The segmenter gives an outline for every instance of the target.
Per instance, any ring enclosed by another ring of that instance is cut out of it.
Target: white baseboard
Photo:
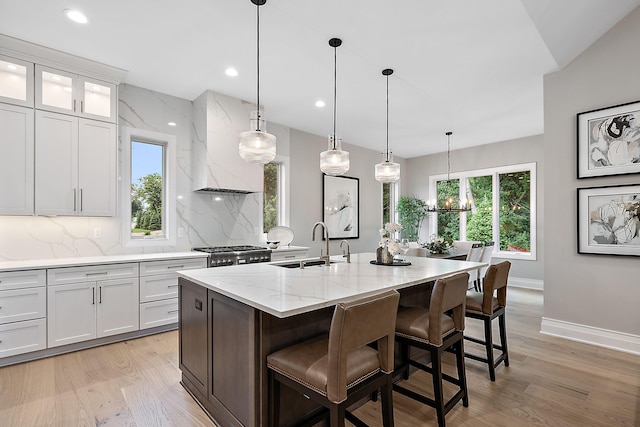
[[[524,288],[529,289],[542,291],[544,288],[544,284],[543,280],[535,279],[522,278],[510,276],[508,280],[508,285],[512,287]]]
[[[572,323],[543,317],[541,324],[541,333],[554,336],[616,350],[628,353],[640,355],[640,336]]]

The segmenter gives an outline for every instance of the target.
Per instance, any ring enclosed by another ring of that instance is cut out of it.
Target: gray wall
[[[309,256],[316,256],[324,246],[322,241],[311,242],[311,233],[314,222],[322,220],[322,174],[319,168],[320,152],[327,150],[327,138],[292,129],[290,135],[291,175],[291,227],[295,233],[295,245],[310,246]],[[350,152],[350,169],[344,176],[359,178],[360,197],[359,206],[359,216],[360,226],[358,239],[349,239],[351,252],[374,252],[378,245],[379,237],[378,231],[382,225],[382,185],[374,179],[374,165],[382,161],[382,157],[378,152],[343,143],[343,149]],[[340,254],[339,240],[330,240],[330,250],[332,254]],[[401,175],[407,172],[405,160],[396,157],[395,161],[401,164]]]
[[[479,146],[471,148],[451,151],[451,173],[455,172],[535,162],[537,167],[536,171],[537,181],[537,260],[512,260],[511,276],[520,279],[523,285],[536,287],[541,285],[526,284],[526,280],[542,281],[544,272],[544,217],[543,213],[544,203],[543,191],[544,179],[544,172],[543,135],[539,135]],[[429,175],[447,174],[447,152],[407,159],[407,175],[403,182],[401,194],[411,196],[418,196],[424,200],[433,199],[435,195],[429,195]],[[426,240],[434,231],[429,230],[427,221],[425,221],[421,231],[422,240]]]
[[[640,8],[637,8],[563,70],[544,77],[545,133],[544,137],[546,178],[545,189],[545,217],[549,219],[545,232],[545,252],[547,260],[544,273],[545,289],[544,318],[615,331],[640,335],[640,311],[637,306],[640,299],[640,260],[636,257],[625,257],[578,255],[576,247],[576,188],[620,184],[637,184],[640,180],[638,175],[584,179],[576,180],[576,113],[639,100],[640,56],[637,51],[640,38]]]

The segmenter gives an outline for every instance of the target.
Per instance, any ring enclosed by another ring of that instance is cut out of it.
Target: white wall
[[[544,269],[544,217],[543,213],[544,201],[543,193],[544,173],[543,135],[539,135],[519,139],[483,145],[466,149],[455,150],[451,151],[451,173],[487,168],[536,162],[537,188],[537,260],[511,260],[512,264],[510,275],[519,285],[541,289]],[[401,194],[409,196],[416,196],[424,200],[434,199],[435,195],[429,194],[429,175],[447,174],[447,155],[446,152],[437,154],[407,159],[407,174],[402,187]],[[429,221],[425,219],[421,231],[421,238],[426,241],[433,232],[429,228]]]
[[[545,127],[545,215],[547,222],[545,233],[545,298],[543,331],[620,348],[640,353],[640,311],[637,306],[640,299],[640,260],[636,257],[577,255],[577,239],[576,188],[620,184],[637,184],[640,180],[638,175],[582,179],[576,179],[576,113],[638,100],[640,96],[638,81],[640,74],[640,56],[638,52],[640,37],[640,8],[637,8],[563,70],[546,76],[544,81]]]

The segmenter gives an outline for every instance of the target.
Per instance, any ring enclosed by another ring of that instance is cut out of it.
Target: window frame
[[[121,138],[123,158],[121,174],[121,194],[120,201],[122,221],[122,242],[124,247],[144,247],[175,246],[177,241],[176,216],[176,137],[173,135],[128,127],[122,127],[122,134]],[[161,145],[164,149],[163,180],[163,216],[162,220],[164,236],[149,238],[131,238],[131,231],[131,145],[131,141]]]
[[[537,181],[536,174],[537,162],[526,163],[465,171],[450,174],[451,179],[459,179],[461,195],[467,193],[467,178],[492,175],[492,236],[494,241],[500,242],[500,216],[499,175],[508,173],[521,172],[530,172],[530,204],[531,208],[530,225],[530,252],[523,252],[501,251],[498,245],[492,256],[496,258],[529,260],[533,261],[537,260]],[[430,198],[437,199],[437,191],[436,182],[447,179],[447,173],[429,176],[429,190]],[[466,212],[460,212],[460,240],[466,240]],[[429,230],[437,230],[437,213],[429,217]]]

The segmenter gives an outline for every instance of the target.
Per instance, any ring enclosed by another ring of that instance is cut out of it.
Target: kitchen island
[[[179,322],[180,338],[179,358],[183,385],[220,426],[266,426],[268,407],[266,355],[302,340],[328,331],[335,304],[371,295],[387,289],[395,289],[401,291],[401,304],[426,304],[433,280],[453,274],[476,269],[487,264],[459,261],[409,257],[412,266],[385,266],[369,264],[376,256],[372,253],[352,254],[350,264],[341,256],[332,256],[330,265],[300,267],[299,260],[294,268],[282,267],[283,262],[266,263],[192,270],[179,273],[180,318]],[[312,402],[285,388],[280,399],[290,409],[281,414],[284,425],[299,415],[313,413],[317,408]]]

